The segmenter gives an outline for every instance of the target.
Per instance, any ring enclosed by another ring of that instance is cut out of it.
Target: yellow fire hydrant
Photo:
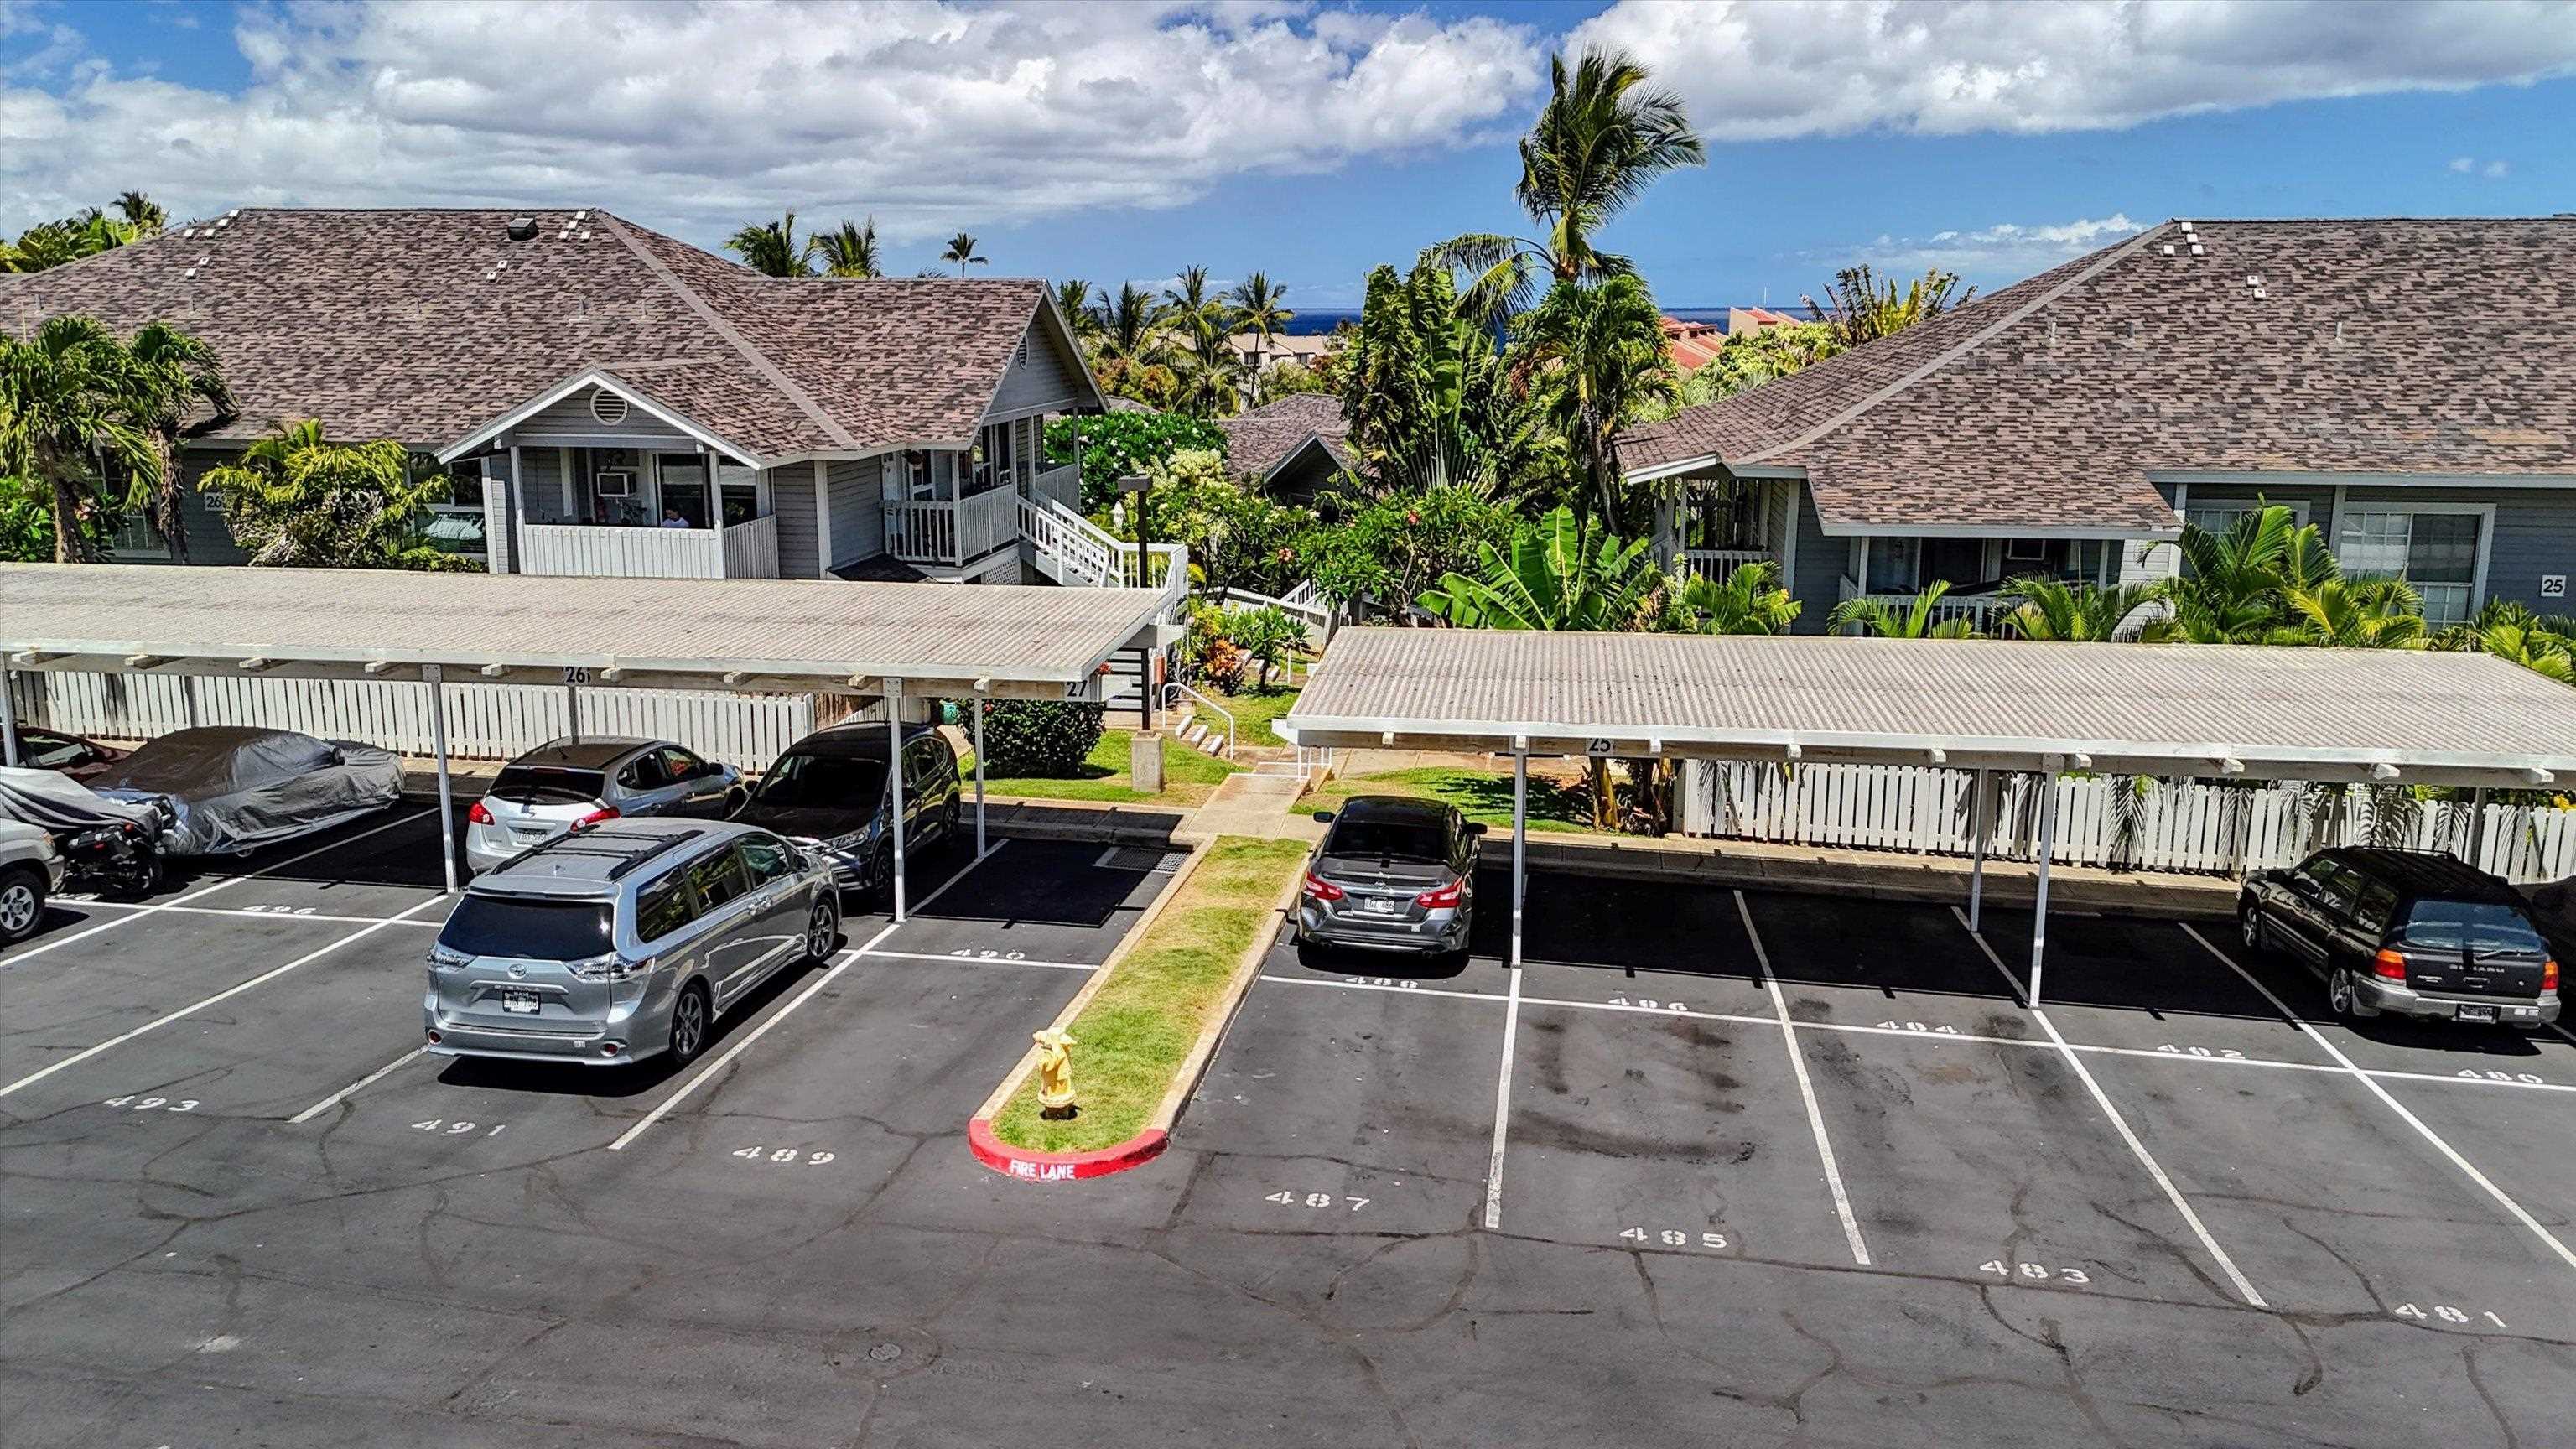
[[[1077,1041],[1061,1028],[1050,1027],[1033,1034],[1033,1040],[1042,1049],[1038,1064],[1038,1094],[1042,1116],[1049,1119],[1065,1119],[1074,1116],[1076,1109],[1070,1050]]]

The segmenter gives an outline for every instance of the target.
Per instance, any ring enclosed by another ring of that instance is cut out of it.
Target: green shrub
[[[1102,736],[1104,706],[1095,702],[1003,700],[987,702],[983,744],[987,772],[997,776],[1071,778],[1077,774]]]
[[[1122,476],[1145,473],[1184,449],[1213,449],[1223,454],[1227,436],[1211,422],[1174,413],[1154,412],[1112,412],[1099,415],[1050,419],[1045,428],[1045,457],[1050,467],[1077,460],[1077,448],[1081,465],[1082,513],[1105,511],[1118,497],[1117,482]]]

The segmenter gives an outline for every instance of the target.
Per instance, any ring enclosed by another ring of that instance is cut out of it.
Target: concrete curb
[[[1051,1153],[1004,1144],[992,1131],[991,1120],[1036,1066],[1039,1051],[1033,1046],[969,1122],[969,1151],[987,1167],[1022,1181],[1055,1182],[1087,1180],[1141,1166],[1162,1154],[1180,1114],[1205,1073],[1277,939],[1276,919],[1283,918],[1304,878],[1302,868],[1286,881],[1267,914],[1275,924],[1257,933],[1238,960],[1216,1009],[1210,1014],[1145,1129],[1122,1143],[1084,1153]],[[1207,850],[1198,850],[1126,938],[1051,1025],[1068,1027],[1169,901],[1176,897],[1181,880],[1206,858]]]

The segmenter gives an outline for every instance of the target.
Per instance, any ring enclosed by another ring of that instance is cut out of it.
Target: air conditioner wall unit
[[[625,498],[634,496],[634,473],[628,470],[601,470],[594,474],[594,487],[598,496],[605,498]]]

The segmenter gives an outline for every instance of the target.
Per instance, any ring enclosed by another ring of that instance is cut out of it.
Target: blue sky
[[[1671,306],[1798,298],[1847,262],[1950,267],[1991,288],[2166,217],[2529,214],[2576,208],[2576,8],[2511,1],[2317,8],[2301,4],[1831,5],[1182,3],[644,6],[90,4],[0,0],[0,230],[141,186],[187,216],[245,204],[597,204],[711,247],[737,222],[793,206],[809,221],[875,215],[900,272],[929,263],[948,232],[973,231],[998,273],[1155,282],[1194,262],[1229,280],[1264,267],[1309,308],[1351,306],[1365,271],[1459,230],[1518,229],[1511,140],[1537,106],[1549,50],[1597,41],[1626,45],[1682,96],[1711,141],[1709,166],[1667,178],[1608,232]]]

